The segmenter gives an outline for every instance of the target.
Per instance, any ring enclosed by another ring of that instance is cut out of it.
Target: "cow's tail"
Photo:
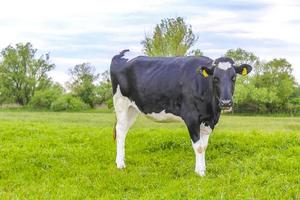
[[[112,59],[112,63],[123,63],[128,61],[128,59],[124,58],[123,58],[126,52],[129,52],[129,49],[124,49],[126,50],[122,50],[118,55],[115,55]]]
[[[116,133],[117,135],[116,131],[116,127],[117,121],[116,121],[113,128],[113,139],[115,142],[116,138]]]

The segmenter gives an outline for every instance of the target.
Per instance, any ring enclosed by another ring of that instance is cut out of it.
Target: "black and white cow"
[[[214,61],[207,57],[197,57],[193,56],[181,57],[154,57],[140,56],[130,60],[123,58],[125,52],[130,50],[123,50],[120,54],[113,57],[110,69],[113,91],[113,99],[117,122],[115,128],[115,134],[117,142],[117,148],[116,163],[118,168],[125,168],[125,140],[128,130],[134,122],[138,114],[142,113],[158,121],[166,121],[176,119],[183,120],[188,129],[195,154],[196,159],[195,172],[204,177],[206,168],[205,163],[205,151],[207,147],[210,134],[218,122],[221,110],[230,110],[233,104],[232,99],[237,74],[247,75],[252,69],[251,65],[244,64],[236,67],[232,58],[224,57],[219,58]]]

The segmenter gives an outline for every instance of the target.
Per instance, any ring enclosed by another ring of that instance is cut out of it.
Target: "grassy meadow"
[[[112,129],[114,122],[114,113],[66,113],[44,112],[20,112],[1,111],[0,116],[0,199],[300,199],[300,117],[270,117],[222,116],[220,121],[210,138],[206,156],[207,164],[206,177],[199,177],[194,172],[194,154],[186,127],[181,123],[155,123],[141,116],[130,130],[126,143],[126,169],[121,171],[115,168],[115,143],[112,137]]]

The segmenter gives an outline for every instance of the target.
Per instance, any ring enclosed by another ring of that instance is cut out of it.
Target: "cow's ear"
[[[207,76],[208,78],[208,76],[213,74],[214,68],[210,67],[202,66],[197,68],[197,73],[202,75],[202,76],[206,78]]]
[[[246,75],[252,71],[252,67],[250,65],[246,64],[242,64],[239,66],[234,66],[236,73],[243,75]]]

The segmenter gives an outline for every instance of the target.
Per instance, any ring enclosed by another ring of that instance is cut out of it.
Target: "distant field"
[[[0,199],[173,199],[300,199],[300,117],[295,118],[285,117],[259,117],[223,116],[211,137],[207,151],[207,174],[204,178],[197,176],[194,172],[194,154],[188,134],[184,124],[178,123],[155,123],[144,118],[140,117],[131,130],[127,138],[126,159],[127,169],[122,171],[117,170],[114,163],[115,157],[115,144],[112,138],[112,129],[114,122],[114,115],[110,113],[71,113],[37,112],[7,112],[0,112]]]

